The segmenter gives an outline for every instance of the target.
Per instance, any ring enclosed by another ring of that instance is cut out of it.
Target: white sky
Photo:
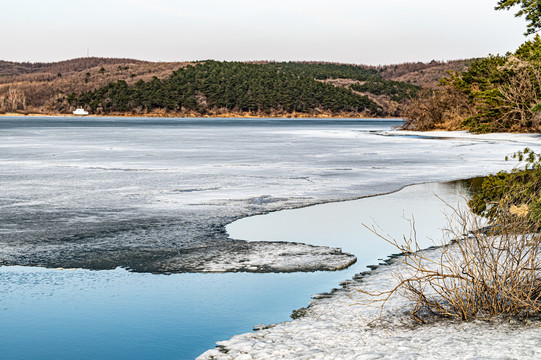
[[[62,0],[0,0],[0,60],[19,61],[56,61],[86,56],[88,48],[91,56],[108,57],[124,57],[155,61],[176,61],[209,59],[224,60],[315,60],[377,65],[414,61],[447,60],[483,56],[515,50],[524,40],[525,22],[523,18],[514,18],[514,11],[494,11],[497,0],[336,0],[330,1],[312,0]]]

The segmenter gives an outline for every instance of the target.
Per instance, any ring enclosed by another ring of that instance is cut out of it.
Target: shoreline
[[[331,359],[338,358],[346,360],[363,359],[463,359],[486,358],[538,359],[541,351],[538,345],[541,340],[541,333],[535,320],[481,321],[462,322],[455,320],[428,316],[422,325],[410,317],[409,312],[414,303],[402,295],[396,295],[389,299],[382,312],[379,306],[366,305],[372,299],[357,290],[362,287],[364,291],[375,293],[394,287],[398,281],[392,273],[407,271],[407,267],[399,261],[400,255],[391,255],[377,266],[340,283],[341,288],[313,296],[308,307],[292,311],[292,320],[270,325],[256,325],[253,332],[235,335],[228,340],[216,342],[216,347],[199,355],[195,360],[272,359]],[[436,261],[440,255],[440,248],[429,248],[423,251]]]
[[[402,120],[402,117],[381,117],[359,116],[353,116],[350,114],[306,114],[302,113],[280,114],[268,114],[240,113],[208,114],[204,115],[192,113],[186,114],[175,114],[157,113],[143,114],[121,113],[115,113],[104,115],[89,114],[84,116],[71,114],[57,113],[50,114],[34,113],[23,114],[19,113],[0,113],[0,117],[63,117],[86,118],[106,118],[115,117],[138,118],[193,118],[216,119],[226,118],[227,119],[234,118],[251,119],[355,119]]]
[[[276,340],[273,328],[284,326],[292,322],[296,324],[297,320],[303,322],[305,318],[310,319],[313,312],[323,303],[342,303],[346,297],[350,296],[349,289],[357,287],[362,282],[376,274],[379,268],[386,268],[386,265],[392,264],[399,255],[392,251],[385,252],[377,262],[375,257],[369,262],[361,259],[361,266],[354,268],[349,272],[345,274],[335,283],[335,287],[328,291],[312,294],[309,303],[293,310],[291,316],[292,320],[280,323],[267,325],[261,324],[254,327],[255,333],[247,333],[235,336],[230,340],[217,342],[218,348],[210,350],[201,355],[199,359],[234,359],[243,355],[252,355],[256,358],[264,358],[262,351],[269,355],[273,350],[271,345],[266,349],[260,349],[259,334],[261,330],[268,330],[269,336]],[[380,198],[397,193],[406,189],[418,187],[423,190],[408,190],[398,198],[411,198],[406,194],[424,194],[435,185],[447,187],[451,185],[453,189],[459,189],[454,186],[463,187],[462,182],[467,182],[470,178],[451,181],[423,182],[406,185],[397,190],[384,193],[368,195],[352,201],[374,198]],[[248,348],[247,339],[253,336],[256,340],[253,351],[243,352],[238,353],[236,341],[242,338],[243,347]],[[374,201],[361,203],[364,207],[368,206],[373,209],[371,213],[378,218],[380,212],[373,207]],[[375,200],[387,206],[390,201],[397,201],[390,199]],[[297,358],[300,354],[287,353],[286,358]],[[433,245],[425,243],[425,248],[432,248]],[[325,358],[332,358],[331,353],[327,353]],[[347,200],[332,202],[334,203],[347,202]],[[459,190],[453,190],[452,192],[458,194]],[[353,254],[358,255],[358,251],[352,251]],[[277,353],[276,356],[267,358],[279,358]],[[265,231],[266,226],[259,228]],[[350,309],[355,315],[355,310]],[[339,208],[333,208],[336,212]],[[298,325],[292,325],[294,329]],[[326,323],[323,327],[330,325]],[[227,356],[234,353],[232,357]],[[271,222],[272,226],[276,222]],[[423,224],[422,220],[419,224]]]
[[[539,140],[541,137],[541,133],[519,133],[521,132],[485,133],[481,134],[471,133],[466,130],[456,130],[452,131],[442,130],[430,130],[426,131],[406,130],[400,130],[387,131],[380,131],[376,133],[381,136],[398,137],[407,137],[427,139],[436,139],[440,140],[451,139],[477,140],[492,141],[522,141],[526,138],[531,138],[531,140]]]
[[[366,266],[367,270],[357,273],[350,278],[339,282],[338,286],[328,291],[312,295],[307,306],[292,310],[291,320],[277,323],[254,325],[253,331],[235,335],[227,340],[217,341],[215,347],[200,354],[195,360],[272,359],[282,358],[289,359],[385,359],[406,358],[453,359],[476,358],[490,354],[488,358],[505,354],[504,358],[536,358],[541,354],[537,345],[541,339],[535,319],[521,320],[472,321],[465,322],[428,315],[422,325],[410,316],[410,310],[414,304],[403,294],[394,295],[382,309],[375,305],[369,305],[371,298],[357,289],[374,293],[385,291],[397,285],[398,281],[394,274],[410,271],[402,261],[404,253],[392,253],[381,259],[379,263]],[[435,261],[440,260],[442,248],[446,247],[445,237],[441,237],[431,246],[423,247],[422,251]],[[434,342],[441,346],[425,346],[429,342]],[[528,345],[523,346],[525,339],[533,339]],[[492,346],[493,338],[498,339],[498,345]],[[396,191],[420,184],[411,184]],[[474,180],[470,178],[450,182]],[[380,194],[366,197],[384,196],[388,194]],[[471,344],[464,339],[475,339]],[[454,347],[460,348],[458,355]],[[485,348],[481,354],[478,348]]]

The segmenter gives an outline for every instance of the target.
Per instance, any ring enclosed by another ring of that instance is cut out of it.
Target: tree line
[[[387,95],[392,100],[401,103],[412,98],[416,97],[421,89],[421,87],[412,84],[379,78],[372,77],[370,80],[363,83],[358,83],[350,85],[351,89],[359,92],[370,93],[376,95]]]
[[[494,55],[474,60],[466,71],[453,73],[440,80],[440,88],[435,91],[424,91],[411,103],[406,112],[407,119],[405,128],[421,130],[439,129],[466,129],[478,133],[515,131],[520,132],[537,132],[541,130],[541,38],[537,35],[531,40],[525,42],[514,52],[510,52],[504,55]]]
[[[541,38],[537,34],[533,39],[526,41],[516,51],[501,55],[492,55],[474,60],[465,71],[451,73],[440,80],[440,88],[435,91],[425,89],[407,108],[405,114],[407,118],[404,128],[417,130],[446,129],[466,129],[476,133],[499,132],[541,132]],[[507,10],[519,5],[520,9],[515,15],[525,17],[527,21],[527,29],[525,35],[533,34],[541,30],[541,0],[499,0],[496,7],[497,10]]]
[[[271,62],[266,64],[267,66],[284,71],[291,72],[318,80],[333,79],[351,79],[361,81],[365,81],[370,79],[375,76],[378,76],[378,71],[372,68],[362,66],[345,64],[312,62]]]

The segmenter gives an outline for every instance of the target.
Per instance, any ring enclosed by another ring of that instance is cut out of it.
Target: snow
[[[334,271],[346,269],[358,260],[353,254],[345,253],[339,248],[333,248],[322,246],[314,246],[300,243],[284,242],[254,242],[237,248],[230,246],[221,250],[203,248],[201,254],[196,250],[192,251],[190,255],[173,256],[159,265],[163,272],[179,272],[188,268],[193,272],[217,273],[224,272],[285,272],[308,271]]]
[[[413,183],[452,180],[482,175],[513,167],[514,163],[504,161],[505,156],[529,146],[539,152],[541,147],[535,135],[472,136],[458,132],[441,139],[404,136],[382,136],[399,132],[375,133],[376,129],[391,128],[392,122],[373,123],[308,120],[264,121],[161,119],[85,119],[0,118],[2,133],[0,145],[0,203],[3,219],[0,230],[0,260],[7,264],[110,269],[119,266],[137,271],[165,272],[170,271],[228,271],[266,268],[270,271],[298,266],[301,271],[305,264],[293,264],[290,256],[269,257],[282,252],[265,250],[268,254],[256,255],[256,245],[229,239],[224,227],[236,219],[277,210],[351,199],[394,191]],[[247,268],[243,261],[247,247],[252,247],[251,263]],[[235,254],[227,264],[219,257],[220,252]]]
[[[428,131],[424,132],[420,131],[393,130],[391,131],[381,131],[376,133],[386,136],[400,136],[411,137],[432,138],[439,139],[443,138],[450,139],[459,139],[481,141],[496,141],[517,142],[521,143],[530,142],[534,144],[540,140],[541,140],[541,135],[537,134],[509,133],[499,133],[477,134],[470,133],[466,131]]]
[[[258,324],[259,331],[237,335],[228,340],[217,342],[217,347],[200,355],[197,360],[224,359],[452,359],[538,359],[541,355],[541,330],[537,321],[503,321],[485,322],[481,321],[465,322],[435,318],[429,318],[426,324],[418,324],[408,315],[413,307],[412,302],[402,295],[395,295],[385,306],[381,322],[371,322],[379,317],[380,308],[363,304],[368,298],[356,289],[375,292],[387,290],[393,287],[397,281],[393,274],[406,271],[404,265],[399,262],[394,262],[388,266],[380,266],[368,274],[343,282],[345,288],[325,294],[315,294],[307,309],[300,309],[303,317],[287,322],[265,326]],[[539,134],[496,134],[474,135],[463,132],[441,132],[419,133],[390,131],[377,133],[379,135],[411,140],[413,144],[439,141],[441,146],[452,144],[447,150],[465,162],[453,166],[444,162],[432,171],[438,178],[441,170],[447,173],[447,178],[471,176],[476,172],[469,168],[470,162],[477,165],[478,176],[485,171],[494,172],[504,168],[508,169],[516,164],[499,162],[496,167],[489,170],[495,163],[487,158],[502,150],[508,154],[528,146],[539,152]],[[436,259],[440,256],[439,249],[426,252]],[[461,152],[470,146],[476,151]],[[422,177],[426,168],[416,174]],[[305,132],[304,136],[313,135]]]
[[[217,347],[200,355],[197,360],[250,358],[255,359],[458,359],[535,359],[541,357],[541,330],[537,321],[526,321],[462,322],[431,317],[426,324],[416,323],[408,314],[414,305],[402,295],[393,296],[384,308],[381,321],[373,321],[378,319],[380,307],[365,305],[370,298],[357,289],[374,292],[388,290],[398,282],[392,273],[405,272],[405,265],[396,261],[387,266],[381,266],[357,280],[351,281],[343,288],[327,296],[314,299],[305,311],[305,316],[295,320],[273,325],[258,331],[234,336],[229,340],[217,342]],[[438,259],[439,250],[435,249],[428,252],[434,259]]]

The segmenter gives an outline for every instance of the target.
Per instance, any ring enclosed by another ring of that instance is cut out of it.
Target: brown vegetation
[[[0,96],[0,109],[5,111],[14,112],[20,110],[26,110],[26,98],[23,92],[19,89],[14,87],[9,87],[4,96]]]
[[[460,91],[451,87],[445,87],[435,92],[429,89],[425,89],[417,99],[412,99],[404,108],[403,114],[405,118],[403,129],[408,130],[429,131],[427,130],[460,130],[463,120],[475,114],[476,109],[470,105],[467,97]]]
[[[541,313],[541,235],[537,226],[531,223],[528,217],[510,213],[485,229],[479,218],[469,211],[456,210],[448,232],[448,241],[442,241],[438,254],[433,250],[420,250],[414,235],[399,241],[389,236],[381,234],[381,230],[373,227],[369,229],[404,253],[398,260],[406,266],[400,273],[396,273],[397,285],[390,290],[378,293],[361,292],[372,296],[370,303],[378,303],[383,307],[390,297],[396,294],[401,294],[412,300],[414,305],[411,314],[416,320],[423,322],[428,314],[468,321],[475,319],[516,318],[538,317]]]
[[[350,89],[355,93],[362,96],[366,96],[373,101],[383,109],[384,109],[384,115],[391,117],[400,117],[404,115],[405,105],[391,99],[391,97],[387,95],[377,95],[367,92],[363,92],[355,91],[349,87],[353,84],[362,84],[366,82],[350,79],[326,79],[320,81],[331,84],[338,87],[342,87]]]
[[[492,55],[469,62],[467,69],[460,72],[451,72],[440,80],[438,89],[422,94],[413,103],[413,108],[406,112],[407,121],[405,128],[413,130],[453,129],[458,126],[474,133],[505,132],[523,132],[538,133],[541,129],[541,36],[536,36],[518,47],[515,52],[503,55]]]
[[[66,103],[66,97],[70,94],[93,90],[119,80],[132,84],[140,80],[148,81],[155,77],[162,79],[167,77],[174,71],[188,64],[180,62],[166,63],[153,63],[128,59],[83,58],[54,63],[18,63],[0,62],[0,112],[11,112],[22,111],[45,114],[70,113],[73,109]]]
[[[24,74],[28,74],[43,73],[47,74],[68,73],[76,72],[95,67],[100,66],[120,64],[141,64],[147,62],[138,60],[119,58],[109,58],[88,57],[84,58],[78,58],[64,61],[49,63],[23,63],[3,61],[0,60],[0,79],[5,76],[16,76]]]
[[[466,69],[471,60],[434,61],[434,60],[428,63],[416,62],[405,63],[393,65],[380,66],[376,67],[382,77],[391,80],[405,82],[434,89],[437,88],[440,79],[444,77],[450,72],[460,72]]]
[[[520,131],[521,129],[528,128],[536,132],[541,131],[541,114],[538,107],[535,106],[539,104],[539,89],[541,89],[541,69],[528,62],[511,57],[508,66],[516,74],[497,87],[497,91],[501,94],[501,114],[495,122],[510,122],[508,127],[512,131]]]
[[[210,118],[323,118],[336,118],[373,118],[369,113],[353,112],[336,112],[317,110],[310,112],[297,112],[275,111],[268,112],[258,111],[235,111],[223,108],[221,109],[210,109],[203,114],[199,112],[187,110],[179,111],[172,111],[164,109],[157,109],[147,112],[143,111],[125,112],[112,112],[107,114],[108,116],[121,117],[127,116],[150,117],[178,117],[183,118],[187,117]],[[26,112],[19,111],[16,113],[5,113],[9,115],[26,114]]]
[[[363,66],[368,69],[375,69],[385,79],[413,84],[424,88],[420,96],[404,103],[394,101],[389,95],[376,95],[366,92],[354,92],[368,97],[384,109],[387,116],[405,117],[407,119],[404,128],[420,130],[439,129],[454,130],[458,129],[461,121],[466,117],[470,116],[473,109],[465,106],[467,102],[458,92],[444,91],[435,95],[432,90],[437,88],[441,79],[450,73],[462,71],[466,69],[471,60],[457,60],[442,62],[432,60],[430,63],[414,62],[374,67],[370,66]],[[331,83],[336,86],[348,88],[351,84],[363,84],[364,82],[351,79],[327,79],[323,82]],[[436,126],[429,124],[434,118],[439,119]],[[412,118],[416,122],[413,127]]]

